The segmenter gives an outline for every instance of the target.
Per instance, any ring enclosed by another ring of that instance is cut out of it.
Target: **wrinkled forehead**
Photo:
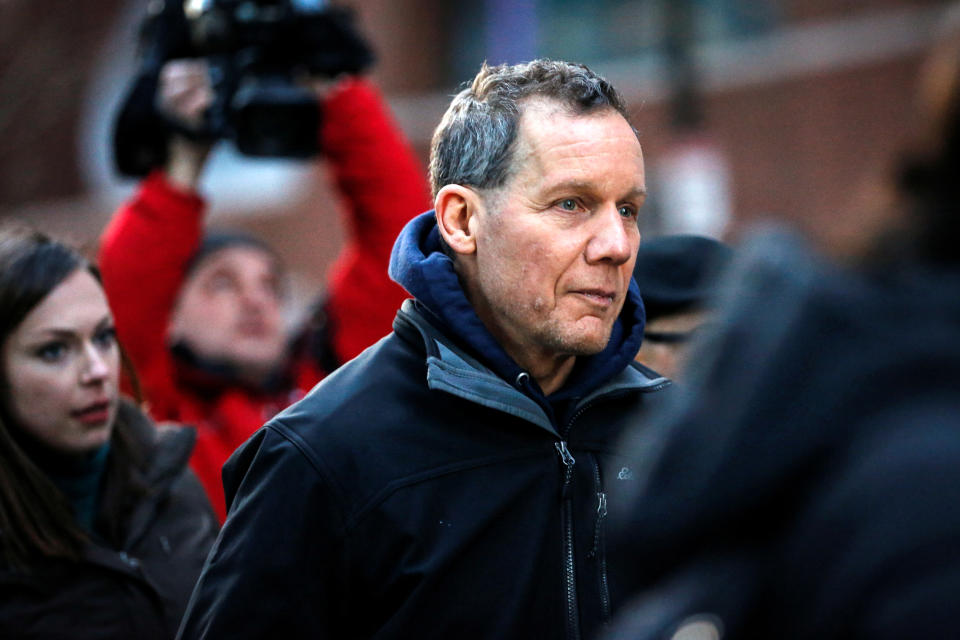
[[[601,105],[585,111],[573,107],[555,99],[540,97],[531,97],[522,102],[518,121],[516,145],[522,146],[528,143],[532,137],[544,137],[550,138],[555,134],[563,134],[569,131],[572,126],[578,123],[594,121],[605,119],[622,123],[622,135],[639,146],[639,134],[630,122],[614,107],[607,105]]]
[[[620,158],[622,165],[628,165],[635,168],[638,182],[637,190],[645,191],[642,147],[631,124],[613,107],[603,107],[583,113],[576,112],[555,101],[541,101],[530,105],[521,115],[513,156],[513,169],[518,172],[522,167],[542,169],[546,166],[563,166],[564,162],[574,162],[580,169],[589,168],[590,159],[616,155]]]

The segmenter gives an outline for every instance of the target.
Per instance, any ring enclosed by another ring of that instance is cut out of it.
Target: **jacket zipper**
[[[594,535],[594,544],[590,556],[597,559],[599,571],[599,581],[601,605],[601,619],[604,625],[610,622],[611,611],[605,549],[605,521],[607,514],[607,496],[604,490],[599,462],[596,456],[591,456],[593,462],[594,478],[598,503]]]
[[[603,488],[599,462],[594,457],[594,477],[598,503],[594,534],[594,546],[587,556],[598,558],[601,619],[603,624],[608,624],[611,617],[611,611],[608,576],[606,562],[604,531],[603,527],[607,512],[607,496]],[[565,501],[564,505],[565,523],[567,538],[567,576],[568,594],[573,588],[573,596],[576,597],[576,589],[574,569],[572,519],[572,500],[567,497],[568,491],[567,486],[571,479],[574,460],[567,449],[566,440],[561,440],[556,446],[565,464],[564,451],[571,461],[568,466],[564,489]],[[565,437],[569,434],[576,420],[591,406],[595,403],[595,399],[578,408],[574,415],[569,420],[563,433]],[[579,624],[577,622],[573,636],[568,629],[568,637],[579,638]],[[574,613],[578,615],[578,609],[574,606]],[[568,598],[568,614],[571,605]],[[571,624],[568,618],[568,626]]]
[[[566,611],[567,638],[574,640],[579,640],[580,636],[579,611],[577,599],[577,590],[575,570],[572,501],[570,490],[575,460],[568,450],[566,441],[562,440],[554,444],[564,466],[564,479],[562,487],[562,520],[564,544],[564,572],[566,595]]]
[[[564,570],[567,599],[567,637],[574,640],[579,640],[580,636],[579,609],[577,601],[576,568],[574,547],[572,498],[570,491],[575,460],[568,450],[566,439],[562,439],[554,444],[565,468],[564,482],[562,489],[562,512],[564,543]],[[595,553],[599,555],[600,563],[601,619],[606,623],[610,618],[610,602],[602,526],[607,513],[606,496],[599,478],[600,473],[599,464],[595,462],[594,471],[598,489],[598,516],[595,532]],[[574,415],[569,419],[562,433],[564,438],[568,436],[575,421],[599,398],[595,398],[578,408]],[[658,390],[671,383],[666,382],[649,390]]]

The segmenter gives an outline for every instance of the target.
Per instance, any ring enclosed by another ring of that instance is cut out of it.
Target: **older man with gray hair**
[[[668,382],[633,361],[643,333],[644,310],[631,274],[640,238],[637,221],[645,196],[643,155],[623,102],[610,84],[582,65],[540,59],[523,65],[484,67],[452,103],[435,133],[430,156],[435,209],[414,219],[397,239],[390,274],[414,296],[399,309],[392,333],[317,386],[308,397],[267,423],[226,465],[223,476],[231,511],[200,582],[181,632],[183,638],[322,637],[389,638],[578,638],[588,636],[608,620],[622,596],[608,578],[604,530],[607,506],[628,490],[635,474],[613,451],[624,427],[660,399]]]

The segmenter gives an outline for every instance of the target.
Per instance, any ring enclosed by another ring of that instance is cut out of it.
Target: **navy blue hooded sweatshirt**
[[[441,249],[441,240],[435,217],[435,211],[431,210],[418,216],[406,226],[394,246],[389,270],[390,276],[423,304],[444,327],[445,333],[458,340],[504,380],[515,381],[523,370],[504,350],[483,324],[465,295],[451,259]],[[645,321],[645,311],[636,281],[631,279],[623,310],[615,322],[607,347],[597,355],[578,358],[574,371],[561,389],[547,397],[532,378],[527,376],[523,391],[539,403],[555,422],[564,422],[568,411],[576,405],[576,401],[621,371],[632,362],[640,347]]]

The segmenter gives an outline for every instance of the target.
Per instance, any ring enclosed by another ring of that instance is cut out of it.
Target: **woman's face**
[[[80,453],[96,449],[109,439],[116,414],[118,399],[119,355],[112,318],[102,287],[86,269],[78,269],[50,292],[7,337],[2,346],[3,374],[8,383],[8,412],[17,425],[42,443],[63,453]]]

